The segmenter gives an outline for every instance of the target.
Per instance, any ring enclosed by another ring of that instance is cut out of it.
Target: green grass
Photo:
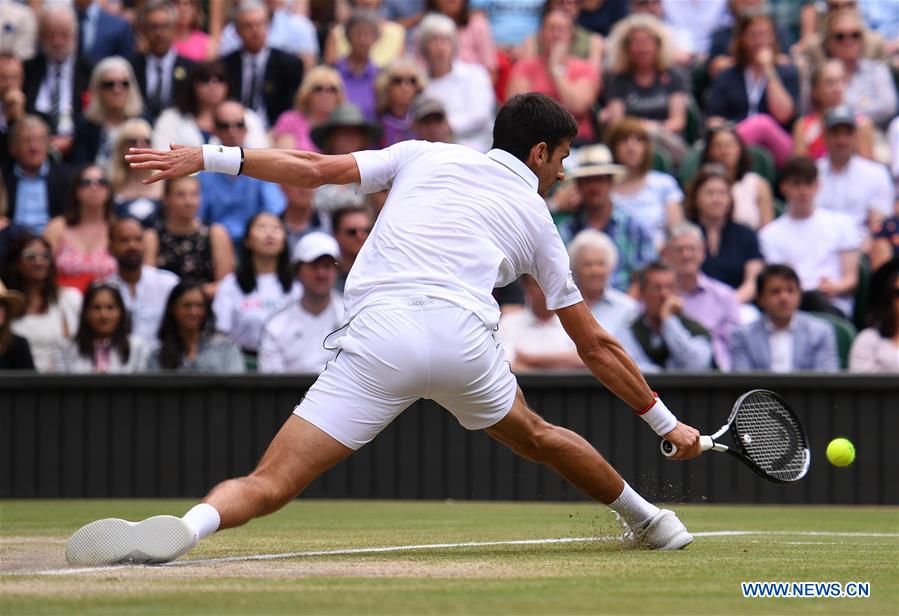
[[[192,504],[186,501],[103,501],[0,501],[0,555],[3,561],[0,613],[199,614],[336,613],[406,614],[711,613],[897,613],[899,609],[899,537],[873,537],[762,535],[700,537],[685,552],[667,553],[628,551],[608,542],[428,549],[424,551],[306,557],[272,561],[145,568],[118,568],[96,573],[61,576],[10,573],[63,568],[63,540],[80,525],[101,517],[116,516],[134,520],[158,513],[181,514]],[[186,557],[192,559],[271,553],[379,546],[612,535],[617,533],[611,513],[587,503],[522,503],[351,501],[298,501],[276,514],[239,529],[213,535]],[[779,531],[872,532],[899,534],[899,512],[896,508],[732,506],[676,506],[691,531],[748,530]],[[740,581],[811,581],[870,581],[872,594],[868,599],[743,599]]]

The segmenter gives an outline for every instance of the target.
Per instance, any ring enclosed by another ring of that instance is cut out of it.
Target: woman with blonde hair
[[[306,74],[295,96],[294,108],[281,114],[272,131],[274,147],[319,152],[319,148],[315,145],[310,136],[312,129],[328,120],[332,112],[346,100],[346,94],[342,77],[336,70],[328,66],[321,65],[313,68]]]
[[[144,110],[144,106],[135,75],[129,62],[119,56],[111,56],[100,61],[93,70],[89,83],[90,102],[84,114],[77,122],[72,157],[74,163],[94,163],[102,166],[106,165],[113,154],[113,146],[119,129],[128,119],[140,117]]]
[[[161,204],[163,193],[163,183],[144,184],[143,181],[154,173],[149,170],[131,168],[123,158],[131,147],[150,148],[152,130],[148,121],[141,119],[133,119],[124,123],[120,129],[113,150],[114,154],[110,160],[107,171],[115,202],[115,212],[118,217],[130,217],[138,220],[146,227],[152,226],[156,220]]]
[[[672,70],[672,44],[663,23],[650,14],[635,14],[617,23],[609,37],[611,72],[606,91],[607,105],[599,116],[603,124],[614,122],[626,116],[637,117],[652,137],[655,145],[667,151],[676,163],[680,163],[688,148],[680,134],[686,128],[688,97],[687,85],[678,72]]]
[[[414,139],[415,134],[412,128],[413,119],[411,113],[412,102],[423,90],[427,82],[416,61],[404,56],[393,61],[376,77],[375,86],[378,119],[384,130],[380,147],[386,147],[405,140]]]

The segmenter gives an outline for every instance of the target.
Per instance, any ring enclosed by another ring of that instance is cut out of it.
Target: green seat
[[[810,312],[809,314],[830,322],[834,329],[836,337],[838,355],[841,369],[848,369],[848,363],[849,353],[853,340],[857,333],[855,326],[847,319],[833,314],[822,312]]]
[[[685,191],[690,181],[693,179],[700,166],[700,161],[704,147],[704,142],[697,142],[687,152],[682,161],[678,174],[678,178],[681,185]]]
[[[700,140],[702,136],[703,124],[703,117],[702,112],[694,97],[688,96],[686,115],[686,121],[682,136],[687,144],[691,145]]]
[[[860,254],[858,272],[858,282],[854,296],[853,317],[852,321],[858,330],[864,329],[868,326],[867,317],[870,296],[871,266],[868,256],[864,254]]]
[[[668,174],[673,175],[673,162],[668,154],[654,147],[653,152],[652,168],[657,171],[663,172]]]
[[[773,189],[776,184],[776,171],[772,155],[765,149],[758,146],[748,145],[747,147],[749,152],[752,170],[767,180]]]

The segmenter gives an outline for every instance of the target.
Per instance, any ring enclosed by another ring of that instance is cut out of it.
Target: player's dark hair
[[[771,264],[766,266],[758,275],[756,280],[757,288],[757,294],[761,295],[765,288],[765,284],[772,278],[779,278],[792,281],[799,287],[800,283],[799,277],[793,268],[784,264]]]
[[[107,283],[94,283],[89,286],[84,295],[79,327],[74,339],[80,355],[94,361],[96,352],[94,344],[96,337],[95,333],[87,321],[87,317],[91,303],[97,294],[103,291],[110,292],[121,316],[115,330],[111,336],[111,345],[120,355],[123,362],[127,362],[130,354],[130,344],[128,339],[130,331],[130,317],[119,290],[115,285]]]
[[[793,181],[806,184],[814,183],[818,177],[818,170],[814,161],[808,157],[798,156],[793,156],[785,164],[781,172],[781,182]]]
[[[159,355],[160,366],[164,369],[175,370],[183,364],[183,358],[186,351],[186,346],[180,332],[180,328],[174,313],[176,304],[184,294],[195,290],[199,290],[203,298],[206,314],[200,328],[201,339],[214,334],[215,320],[210,298],[203,291],[202,282],[191,280],[186,280],[178,283],[169,294],[166,304],[163,319],[157,334],[160,342]]]
[[[283,221],[271,212],[261,211],[248,220],[243,236],[242,251],[235,274],[238,285],[243,293],[250,294],[256,287],[256,273],[253,261],[253,251],[247,246],[246,241],[253,225],[260,216],[267,215],[274,217],[282,227],[285,237],[284,245],[278,256],[276,275],[284,292],[287,293],[291,290],[295,276],[290,264],[290,257],[287,242],[287,231]]]
[[[644,287],[647,279],[650,274],[658,272],[674,272],[673,268],[667,263],[661,260],[657,260],[651,262],[638,271],[637,278],[640,289]]]
[[[510,153],[522,162],[526,161],[532,147],[542,142],[547,144],[550,157],[563,140],[572,139],[577,135],[577,124],[573,116],[557,102],[543,94],[530,92],[513,96],[500,108],[495,120],[493,132],[493,148],[500,149]]]

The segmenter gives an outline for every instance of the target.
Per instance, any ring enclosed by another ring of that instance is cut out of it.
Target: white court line
[[[621,540],[619,536],[602,536],[598,537],[571,537],[544,539],[426,544],[304,551],[270,554],[265,554],[176,561],[154,566],[161,567],[199,566],[238,562],[264,561],[308,557],[372,554],[409,551],[502,546],[558,544]],[[899,533],[871,532],[786,531],[723,530],[692,533],[694,537],[763,536],[820,537],[899,538]],[[58,569],[10,573],[14,575],[69,575],[100,572],[108,572],[120,569],[142,567],[148,566],[126,564],[121,565]]]

